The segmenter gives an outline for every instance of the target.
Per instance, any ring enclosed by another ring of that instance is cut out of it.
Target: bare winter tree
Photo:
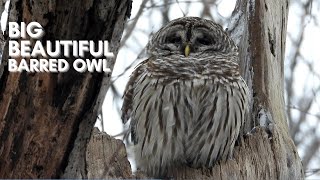
[[[304,50],[308,48],[305,41],[307,37],[306,29],[312,25],[320,30],[319,24],[319,17],[315,13],[320,7],[320,2],[309,0],[304,2],[296,1],[292,1],[292,6],[294,6],[301,11],[298,16],[297,20],[300,25],[293,31],[288,33],[288,41],[290,42],[290,46],[287,57],[286,62],[288,69],[285,77],[286,83],[286,93],[287,105],[286,109],[289,121],[290,133],[296,145],[300,151],[303,165],[307,176],[320,172],[320,166],[319,168],[320,158],[319,154],[320,150],[320,138],[317,132],[320,124],[319,102],[317,101],[317,97],[319,97],[320,87],[320,75],[316,68],[315,59],[308,57]],[[307,71],[303,75],[305,78],[304,82],[300,81],[301,76],[300,67],[306,67]],[[297,90],[302,89],[302,93]],[[296,87],[298,83],[300,87]]]

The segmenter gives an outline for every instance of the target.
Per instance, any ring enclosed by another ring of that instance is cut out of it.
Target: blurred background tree
[[[311,0],[291,0],[289,7],[289,16],[286,51],[285,67],[285,83],[286,91],[285,93],[287,117],[290,133],[297,147],[304,166],[307,179],[320,178],[320,100],[319,96],[320,86],[320,70],[316,69],[320,67],[320,55],[319,51],[320,33],[319,21],[320,15],[320,2]],[[166,0],[162,1],[156,0],[135,0],[133,3],[132,14],[131,18],[127,24],[122,40],[117,62],[112,77],[112,86],[109,90],[103,108],[103,113],[113,118],[103,118],[102,129],[109,134],[114,135],[121,138],[121,133],[127,128],[122,125],[120,117],[122,101],[122,96],[125,85],[134,67],[144,59],[144,49],[150,36],[170,20],[184,16],[197,16],[212,20],[227,28],[228,22],[235,5],[236,0]],[[97,121],[97,125],[100,126],[101,121]]]

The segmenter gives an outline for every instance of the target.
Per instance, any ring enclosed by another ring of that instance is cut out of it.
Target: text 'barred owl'
[[[147,48],[149,58],[138,65],[131,76],[126,88],[122,110],[124,123],[131,119],[130,127],[132,139],[134,143],[134,151],[137,167],[151,176],[167,176],[171,169],[184,165],[195,167],[212,167],[219,160],[226,160],[232,156],[234,146],[248,111],[248,95],[249,91],[245,82],[240,75],[238,54],[236,46],[220,25],[208,20],[195,17],[185,17],[171,21],[157,32],[150,41]]]

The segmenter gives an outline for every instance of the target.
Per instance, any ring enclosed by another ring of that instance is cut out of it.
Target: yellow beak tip
[[[187,44],[184,51],[185,56],[188,57],[190,53],[190,46],[191,45]]]

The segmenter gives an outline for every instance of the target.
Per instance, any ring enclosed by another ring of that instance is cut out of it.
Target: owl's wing
[[[123,97],[123,102],[121,110],[122,110],[122,114],[121,118],[124,124],[128,121],[131,115],[132,110],[133,98],[133,92],[135,88],[137,78],[143,73],[143,65],[147,63],[149,59],[147,59],[137,65],[137,66],[131,75],[129,80],[126,86]]]

